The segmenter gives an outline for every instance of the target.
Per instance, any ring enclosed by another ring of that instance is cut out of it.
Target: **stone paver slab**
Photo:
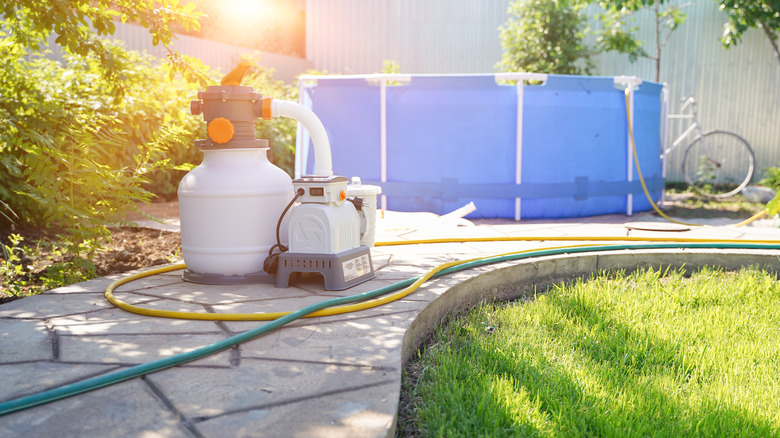
[[[122,335],[100,336],[63,336],[59,337],[60,349],[60,360],[67,362],[84,362],[114,364],[139,364],[149,362],[187,352],[223,340],[225,336],[218,334],[207,335],[173,334],[171,335]],[[227,350],[197,361],[198,365],[230,366],[231,352]]]
[[[215,323],[210,321],[187,320],[151,317],[129,312],[116,308],[112,308],[88,313],[55,318],[50,320],[55,329],[65,334],[119,334],[142,333],[187,333],[210,332],[215,331]],[[143,307],[172,311],[205,312],[202,306],[166,300],[144,303]]]
[[[0,401],[5,401],[28,395],[87,378],[115,369],[117,367],[110,365],[82,364],[67,364],[51,362],[33,362],[23,366],[13,365],[0,365],[0,379],[3,383],[0,387]]]
[[[398,368],[398,348],[402,343],[406,328],[411,324],[417,312],[406,312],[378,317],[364,318],[327,323],[321,322],[303,326],[287,327],[243,344],[241,348],[241,357],[261,359],[269,358],[308,361],[334,362],[348,364],[382,367]]]
[[[375,278],[345,290],[323,291],[324,283],[322,276],[318,275],[310,275],[299,279],[290,285],[296,288],[303,289],[315,296],[326,298],[331,298],[349,296],[355,295],[367,292],[371,292],[397,283],[398,281],[390,279],[385,279],[384,275],[380,271]]]
[[[394,411],[398,398],[399,384],[393,383],[358,389],[276,406],[233,413],[195,423],[196,429],[205,436],[218,438],[224,436],[224,430],[232,430],[232,437],[296,437],[305,438],[344,437],[348,438],[383,437],[393,428],[394,416],[387,413]],[[290,423],[289,418],[298,418],[296,422]],[[301,412],[311,413],[311,415],[300,416]]]
[[[45,294],[74,294],[98,292],[103,292],[108,285],[121,276],[117,275],[111,275],[113,276],[102,277],[50,290],[45,292]]]
[[[5,416],[0,419],[0,436],[21,437],[104,438],[109,436],[162,437],[176,438],[193,436],[184,428],[176,417],[140,378],[129,381],[83,394],[77,397],[58,401]]]
[[[271,285],[236,285],[232,286],[214,285],[204,285],[189,283],[177,279],[173,285],[163,286],[137,291],[144,296],[186,302],[203,306],[246,301],[269,300],[277,300],[292,297],[304,297],[312,294],[303,290],[298,290],[294,288],[280,289],[275,288]],[[127,297],[137,296],[134,292],[116,292],[116,297],[123,300]]]
[[[166,370],[147,376],[153,383],[164,392],[176,409],[189,419],[208,418],[232,412],[239,412],[324,396],[335,391],[354,390],[382,383],[389,383],[400,378],[385,371],[362,367],[300,362],[285,362],[242,359],[240,367],[225,369],[178,368]],[[317,414],[312,412],[304,416]]]
[[[399,257],[408,256],[420,257],[422,261],[426,256],[439,257],[443,254],[466,254],[469,248],[458,242],[452,243],[441,243],[421,244],[401,245],[383,246],[372,248],[372,257],[374,253],[380,255],[393,254],[393,261]]]
[[[41,321],[11,320],[0,321],[0,355],[3,363],[42,360],[49,360],[53,358],[52,340],[52,336],[45,324]]]
[[[315,324],[329,324],[345,320],[364,319],[373,318],[384,315],[403,313],[413,311],[418,311],[424,304],[411,301],[398,300],[387,304],[364,310],[328,316],[311,318],[302,318],[287,327],[297,327]],[[266,311],[261,303],[245,303],[234,306],[219,306],[214,308],[220,313],[224,313],[230,311],[235,311],[239,313],[260,313]],[[232,332],[239,332],[252,329],[263,324],[263,321],[225,321],[224,323]],[[290,303],[282,310],[296,310],[310,304],[323,301],[323,296],[316,299]]]
[[[10,302],[0,306],[0,317],[32,319],[45,319],[69,315],[80,314],[101,309],[114,309],[113,305],[105,299],[103,292],[92,292],[77,294],[53,294],[45,293]],[[139,304],[153,300],[152,298],[140,296],[131,296],[124,300],[130,304]]]

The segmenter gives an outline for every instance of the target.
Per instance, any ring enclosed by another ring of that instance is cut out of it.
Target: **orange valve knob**
[[[273,98],[266,97],[262,97],[262,116],[264,120],[268,120],[273,119],[272,110],[272,104]]]
[[[210,121],[207,129],[209,138],[216,143],[222,144],[232,140],[234,133],[234,127],[231,121],[225,118],[219,117]]]
[[[339,193],[339,199],[340,201],[344,201],[347,197],[346,191],[342,190]]]

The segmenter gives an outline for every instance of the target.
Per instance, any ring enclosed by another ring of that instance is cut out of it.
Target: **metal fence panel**
[[[306,55],[318,68],[332,73],[355,74],[376,73],[381,71],[383,59],[397,61],[404,73],[464,73],[491,72],[501,57],[501,48],[498,42],[498,28],[506,19],[509,0],[387,0],[377,1],[355,0],[306,0]]]

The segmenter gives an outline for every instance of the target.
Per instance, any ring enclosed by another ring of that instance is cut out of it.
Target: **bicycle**
[[[682,172],[685,183],[695,191],[708,197],[725,198],[736,194],[746,187],[753,177],[755,163],[754,152],[746,140],[737,134],[729,131],[721,130],[714,130],[703,132],[697,118],[695,98],[691,96],[683,99],[680,114],[668,114],[668,119],[688,119],[692,121],[691,125],[664,151],[664,156],[680,145],[693,131],[697,132],[694,140],[686,147],[682,162]],[[690,106],[691,112],[685,113]]]

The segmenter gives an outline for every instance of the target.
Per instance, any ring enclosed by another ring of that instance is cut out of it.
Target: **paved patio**
[[[446,315],[484,299],[520,297],[528,288],[602,269],[659,264],[719,264],[730,266],[759,263],[776,267],[780,250],[685,250],[618,251],[580,256],[563,255],[491,265],[436,278],[405,298],[376,308],[348,314],[299,320],[281,329],[209,357],[87,393],[0,417],[0,436],[104,437],[109,436],[163,437],[324,436],[383,437],[394,433],[403,364],[416,350],[425,334]],[[265,322],[210,322],[144,317],[115,308],[103,298],[104,288],[119,275],[64,287],[0,306],[0,402],[2,402],[194,349],[258,326]],[[181,270],[149,277],[122,286],[114,293],[126,302],[151,308],[182,311],[246,313],[293,310],[324,299],[372,290],[420,275],[442,262],[570,243],[568,242],[482,242],[374,247],[371,252],[378,278],[342,292],[324,291],[321,278],[309,275],[283,290],[267,285],[235,286],[204,286],[181,281]],[[746,227],[699,227],[685,231],[641,213],[632,217],[617,215],[555,221],[482,221],[475,227],[460,227],[429,217],[397,216],[379,220],[377,241],[446,237],[552,236],[634,236],[780,240],[780,231],[767,219]]]

